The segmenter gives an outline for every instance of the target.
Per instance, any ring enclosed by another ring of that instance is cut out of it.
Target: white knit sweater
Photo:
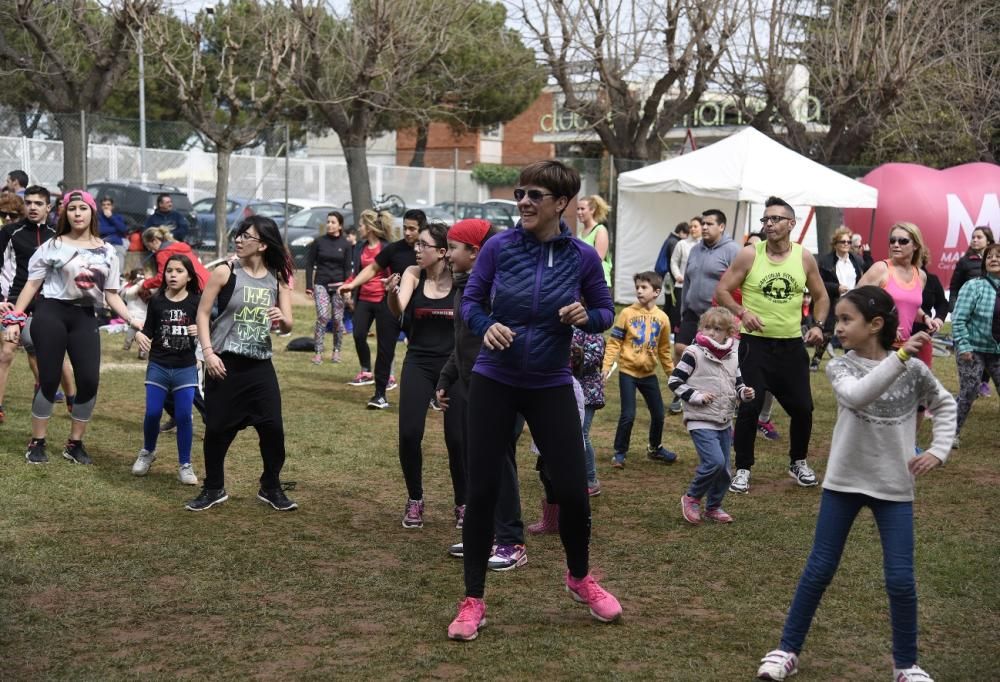
[[[933,443],[927,451],[944,462],[949,454],[956,431],[956,403],[953,397],[939,382],[924,363],[914,358],[904,364],[894,352],[881,361],[868,360],[857,355],[853,351],[831,361],[825,368],[838,402],[838,410],[823,487],[834,491],[863,494],[880,499],[894,501],[913,501],[915,481],[906,464],[914,455],[917,408],[921,403],[933,411]]]

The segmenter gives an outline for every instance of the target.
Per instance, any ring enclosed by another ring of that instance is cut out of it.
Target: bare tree
[[[148,41],[156,51],[165,79],[164,86],[175,88],[182,114],[214,147],[217,157],[217,179],[215,203],[217,252],[220,257],[226,253],[228,240],[225,205],[228,192],[230,160],[233,152],[256,141],[264,129],[272,125],[282,110],[283,97],[291,85],[291,74],[296,66],[299,26],[281,4],[247,0],[234,0],[211,11],[201,11],[188,23],[160,14],[145,23]]]
[[[665,0],[653,3],[642,0],[515,0],[520,16],[563,96],[563,109],[577,115],[598,137],[623,171],[626,160],[660,160],[664,136],[698,105],[726,53],[729,40],[743,19],[737,0]]]
[[[47,111],[57,115],[64,147],[63,156],[64,180],[69,187],[85,185],[85,132],[80,125],[79,112],[98,112],[117,81],[127,68],[134,54],[133,33],[141,21],[159,11],[160,0],[61,0],[55,3],[36,0],[4,0],[0,5],[0,63],[6,71],[22,74],[31,94]]]

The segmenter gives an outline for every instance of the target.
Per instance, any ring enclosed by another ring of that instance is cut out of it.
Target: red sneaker
[[[477,637],[479,629],[486,626],[485,612],[486,608],[484,600],[472,597],[467,597],[460,602],[457,616],[448,627],[448,637],[453,640],[464,641],[471,641]]]

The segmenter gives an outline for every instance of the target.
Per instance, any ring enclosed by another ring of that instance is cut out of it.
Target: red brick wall
[[[428,142],[425,158],[425,166],[435,168],[452,168],[454,161],[454,149],[459,148],[459,168],[468,170],[478,159],[478,133],[468,131],[456,135],[450,126],[443,123],[432,123],[429,129]],[[409,165],[412,159],[416,143],[416,129],[402,129],[397,132],[397,165]]]
[[[543,115],[551,114],[553,110],[552,93],[543,92],[528,109],[511,121],[504,125],[503,158],[504,165],[522,166],[535,161],[554,157],[554,145],[549,143],[537,143],[533,141],[534,136],[541,132],[540,121]]]

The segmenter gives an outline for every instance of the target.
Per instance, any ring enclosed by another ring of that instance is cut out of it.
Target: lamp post
[[[139,93],[140,141],[139,158],[139,174],[142,182],[147,182],[147,176],[145,159],[146,153],[146,118],[145,103],[144,70],[143,31],[140,27],[137,34]]]

